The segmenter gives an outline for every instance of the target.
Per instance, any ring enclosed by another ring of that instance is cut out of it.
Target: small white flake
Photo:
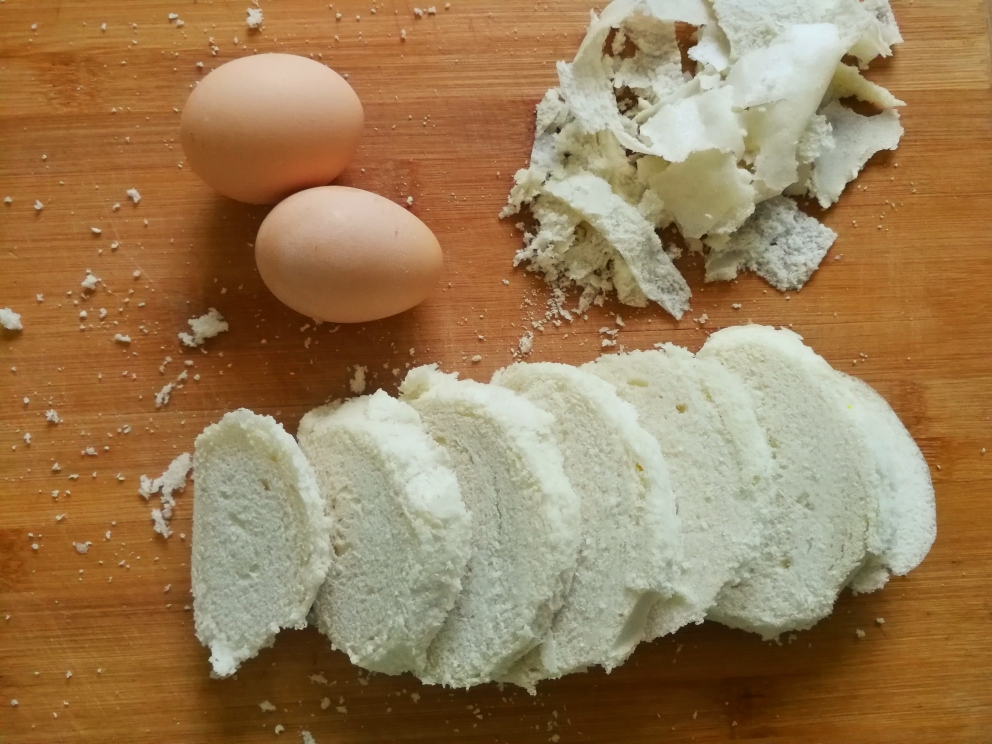
[[[102,280],[87,270],[87,275],[81,283],[82,287],[87,290],[93,291]]]
[[[528,331],[520,339],[518,343],[518,349],[520,354],[525,356],[531,353],[533,348],[533,339],[534,337],[532,332]]]
[[[276,706],[267,700],[263,700],[259,705],[260,709],[264,712],[272,712],[277,710]]]
[[[45,413],[46,420],[51,423],[58,424],[62,421],[61,420],[56,410],[54,409],[48,409]]]
[[[126,191],[127,195],[131,200],[135,205],[140,202],[142,197],[141,196],[137,189],[131,188]]]
[[[247,8],[247,15],[246,24],[249,29],[256,30],[261,27],[263,20],[263,14],[261,9],[257,8]]]
[[[193,348],[200,346],[208,339],[213,338],[222,332],[228,331],[229,327],[221,314],[215,308],[210,308],[207,314],[187,321],[193,332],[192,334],[183,332],[177,335],[185,346]]]
[[[90,229],[92,234],[97,235],[98,235],[102,234],[102,230],[100,228],[96,227],[91,227]]]
[[[21,321],[21,315],[8,308],[0,308],[0,326],[7,330],[14,331],[20,331],[24,329]]]
[[[173,390],[174,390],[177,384],[170,382],[165,385],[160,391],[155,394],[155,404],[156,408],[160,408],[168,404]]]
[[[117,333],[114,337],[114,341],[119,343],[126,344],[131,344],[131,339],[129,335]]]
[[[44,205],[40,200],[36,200],[34,204],[34,209],[39,212],[43,210],[44,206]]]
[[[357,395],[364,393],[366,386],[366,375],[368,368],[364,366],[356,366],[352,379],[350,381],[349,385],[351,392]]]
[[[78,542],[74,542],[73,545],[78,554],[86,554],[92,544],[90,541],[80,543]]]

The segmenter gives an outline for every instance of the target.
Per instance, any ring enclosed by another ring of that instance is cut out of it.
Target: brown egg
[[[256,262],[263,281],[277,298],[293,309],[315,319],[338,323],[354,323],[376,320],[406,311],[423,301],[439,279],[443,261],[440,245],[430,229],[410,212],[386,198],[370,192],[342,186],[324,186],[294,194],[276,206],[262,222],[255,245]]]
[[[365,115],[356,93],[340,75],[319,62],[303,57],[284,54],[261,54],[230,61],[208,74],[192,92],[181,116],[181,138],[183,150],[194,172],[223,195],[244,202],[259,204],[275,203],[296,191],[329,183],[341,173],[353,157],[359,144]]]

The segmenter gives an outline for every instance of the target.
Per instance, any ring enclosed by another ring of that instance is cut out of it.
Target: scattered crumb
[[[170,400],[172,391],[176,388],[176,383],[171,382],[164,385],[162,389],[155,394],[155,404],[156,408],[160,408],[166,406]]]
[[[91,271],[87,270],[86,276],[81,283],[81,285],[84,289],[92,291],[96,289],[97,284],[101,282],[102,280],[93,274]]]
[[[12,331],[20,331],[24,329],[21,321],[21,315],[8,308],[0,308],[0,325],[5,329]]]
[[[126,191],[127,195],[131,200],[134,204],[138,204],[141,200],[141,196],[137,189],[131,188]]]
[[[267,700],[263,700],[259,705],[260,709],[264,712],[272,712],[277,710],[276,706]]]
[[[300,732],[302,744],[316,744],[316,742],[310,731],[303,730]]]
[[[355,369],[354,374],[349,384],[351,392],[357,395],[363,394],[366,388],[366,375],[368,368],[364,366],[356,366]]]
[[[281,724],[277,724],[274,728],[274,732],[278,735],[284,732],[285,731],[285,727]]]
[[[114,341],[119,343],[126,344],[131,344],[131,339],[129,335],[117,333],[114,337]]]
[[[530,354],[533,349],[533,340],[534,336],[532,332],[528,331],[519,339],[518,348],[520,354],[525,356]]]
[[[89,541],[80,543],[78,542],[74,542],[73,545],[78,554],[86,554],[93,543]]]
[[[261,27],[263,20],[263,14],[261,9],[257,8],[247,8],[247,15],[246,24],[249,29],[256,30]]]
[[[139,495],[148,500],[152,494],[159,492],[162,506],[162,510],[155,509],[152,513],[156,531],[167,538],[171,533],[168,523],[172,516],[173,508],[175,504],[174,491],[185,489],[187,476],[192,468],[192,456],[188,453],[182,453],[171,462],[162,476],[153,480],[144,475],[139,477]]]
[[[182,332],[177,335],[185,346],[193,348],[200,346],[208,339],[213,338],[222,332],[228,331],[229,327],[221,314],[215,308],[210,308],[205,315],[187,321],[193,331],[192,334]]]
[[[858,628],[860,629],[856,629],[856,634],[857,638],[862,639],[866,637],[866,632],[862,629]]]
[[[58,424],[62,422],[56,410],[52,409],[48,409],[45,414],[46,420],[51,423]]]

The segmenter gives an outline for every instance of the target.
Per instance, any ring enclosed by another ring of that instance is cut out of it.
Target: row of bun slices
[[[841,590],[878,591],[891,575],[905,575],[922,561],[936,537],[935,504],[929,469],[913,439],[886,402],[865,383],[834,370],[793,332],[752,325],[717,331],[697,355],[675,346],[603,357],[583,366],[519,363],[498,372],[488,386],[423,366],[408,373],[397,400],[381,392],[312,410],[301,422],[297,442],[273,420],[242,409],[209,426],[196,440],[192,575],[196,636],[210,649],[214,675],[224,677],[273,641],[280,627],[305,627],[308,618],[361,668],[389,674],[411,672],[425,682],[463,688],[492,681],[512,682],[533,690],[536,682],[596,666],[614,669],[641,643],[708,619],[770,638],[811,627],[829,614]]]
[[[343,173],[359,148],[365,118],[358,95],[344,78],[316,60],[286,54],[260,54],[233,60],[212,71],[196,86],[184,108],[180,124],[182,147],[193,171],[222,195],[251,204],[277,204],[262,223],[254,247],[260,276],[278,300],[308,317],[335,323],[368,322],[404,312],[423,301],[439,279],[443,263],[441,248],[431,230],[405,208],[375,193],[339,185],[326,186]]]

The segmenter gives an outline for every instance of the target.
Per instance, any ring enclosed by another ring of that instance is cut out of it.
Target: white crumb
[[[126,344],[131,344],[131,339],[129,335],[117,333],[114,337],[114,341],[119,343]]]
[[[141,196],[137,189],[131,188],[126,191],[127,195],[131,200],[134,204],[138,204],[141,200]]]
[[[48,409],[45,413],[46,420],[51,423],[58,424],[62,422],[56,410],[54,409]]]
[[[101,282],[101,279],[88,270],[85,279],[81,282],[81,286],[85,289],[91,291],[95,290],[97,285]]]
[[[260,709],[264,712],[272,712],[277,710],[276,706],[267,700],[263,700],[259,705]]]
[[[354,372],[352,379],[350,381],[349,385],[351,392],[357,395],[363,394],[366,388],[366,375],[368,368],[364,366],[356,366]]]
[[[5,329],[12,331],[20,331],[24,329],[21,321],[21,315],[8,308],[0,308],[0,325]]]
[[[257,8],[247,8],[247,15],[246,24],[249,29],[255,30],[261,27],[263,20],[263,14],[261,9]]]
[[[228,331],[229,327],[221,314],[215,308],[210,308],[205,315],[187,321],[193,332],[192,334],[182,332],[177,335],[185,346],[194,348],[200,346],[207,340],[215,337],[222,332]]]
[[[170,400],[172,391],[176,388],[176,383],[171,382],[164,385],[162,389],[155,394],[155,404],[156,408],[160,408],[168,404]]]

